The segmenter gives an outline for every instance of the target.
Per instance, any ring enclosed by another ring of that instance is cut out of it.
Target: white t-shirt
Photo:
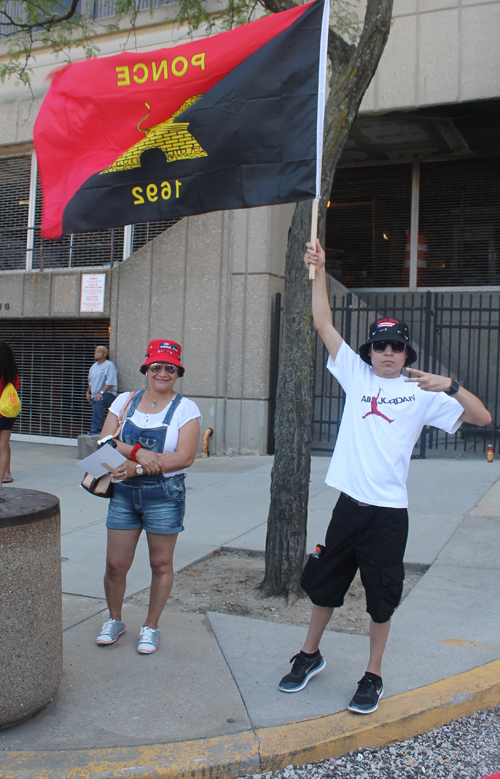
[[[195,402],[183,396],[173,415],[167,430],[163,453],[173,453],[176,449],[178,441],[179,429],[192,419],[198,418],[201,426],[202,418],[200,410]],[[171,403],[158,413],[145,413],[135,410],[131,418],[135,426],[143,430],[161,427],[161,425]],[[109,411],[119,416],[130,395],[130,391],[119,394],[110,406]],[[167,477],[186,472],[186,468],[163,474]],[[122,440],[122,427],[119,438]]]
[[[329,356],[327,367],[339,382],[346,393],[346,402],[334,451],[325,481],[330,486],[334,487],[363,502],[378,506],[404,508],[408,506],[406,483],[410,459],[416,442],[424,425],[431,425],[442,429],[451,434],[456,432],[462,423],[459,419],[464,410],[457,400],[441,392],[424,391],[414,383],[406,383],[403,376],[392,379],[381,378],[375,375],[373,368],[365,362],[343,341],[335,361]]]

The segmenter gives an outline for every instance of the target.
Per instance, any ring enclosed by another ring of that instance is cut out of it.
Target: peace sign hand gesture
[[[408,377],[403,380],[406,382],[416,382],[418,387],[426,391],[438,392],[442,391],[445,392],[450,389],[452,382],[452,378],[433,374],[412,368],[407,368],[407,371],[417,376]]]

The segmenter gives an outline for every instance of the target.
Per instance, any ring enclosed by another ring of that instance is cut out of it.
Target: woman
[[[16,418],[4,417],[0,414],[0,485],[13,482],[10,464],[11,458],[10,439],[13,426]],[[12,383],[16,390],[19,390],[20,384],[19,373],[13,352],[9,345],[4,342],[0,342],[0,397],[7,384]]]
[[[126,629],[121,613],[126,584],[126,579],[142,529],[146,530],[152,576],[148,614],[139,636],[138,652],[142,654],[154,653],[158,648],[160,635],[158,621],[171,590],[173,579],[173,556],[178,533],[182,531],[185,506],[185,472],[195,459],[200,433],[201,415],[196,403],[177,394],[174,389],[175,381],[185,373],[180,361],[181,347],[173,341],[153,340],[149,344],[145,361],[139,369],[148,379],[148,390],[136,392],[131,400],[129,392],[121,393],[110,407],[99,441],[102,445],[116,433],[120,415],[128,404],[116,448],[128,459],[117,469],[116,478],[124,480],[114,484],[107,517],[108,539],[104,585],[110,617],[97,638],[98,645],[113,644]]]

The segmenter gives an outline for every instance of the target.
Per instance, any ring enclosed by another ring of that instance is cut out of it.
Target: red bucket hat
[[[185,370],[180,361],[181,350],[181,346],[177,343],[173,341],[162,339],[155,339],[150,342],[147,349],[146,358],[144,362],[140,367],[141,373],[146,374],[147,367],[151,364],[159,362],[164,362],[178,366],[180,377],[184,374]]]

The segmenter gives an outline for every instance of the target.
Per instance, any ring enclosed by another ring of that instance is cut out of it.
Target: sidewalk
[[[368,637],[327,631],[321,648],[328,666],[298,695],[280,694],[276,685],[288,668],[288,660],[302,646],[304,628],[218,613],[204,614],[181,612],[167,606],[161,621],[162,645],[156,654],[142,657],[134,651],[145,612],[138,599],[124,607],[128,630],[112,647],[98,648],[94,640],[107,615],[102,586],[106,538],[105,519],[108,501],[96,499],[79,488],[80,474],[74,448],[14,442],[13,451],[14,486],[51,491],[61,499],[64,636],[64,675],[54,700],[37,716],[0,734],[0,777],[7,779],[66,778],[112,779],[116,777],[239,776],[278,768],[414,735],[483,707],[500,704],[500,641],[498,635],[497,603],[500,584],[500,460],[488,465],[486,458],[414,460],[410,468],[410,534],[405,561],[431,566],[395,614],[384,662],[385,697],[376,713],[364,718],[344,711],[367,662]],[[177,570],[223,547],[253,550],[264,550],[272,457],[239,457],[198,459],[189,471],[185,532],[180,535],[174,560]],[[310,551],[322,540],[337,493],[323,483],[329,460],[316,456],[312,462],[308,539]],[[142,537],[128,580],[127,597],[150,586],[146,541]]]

